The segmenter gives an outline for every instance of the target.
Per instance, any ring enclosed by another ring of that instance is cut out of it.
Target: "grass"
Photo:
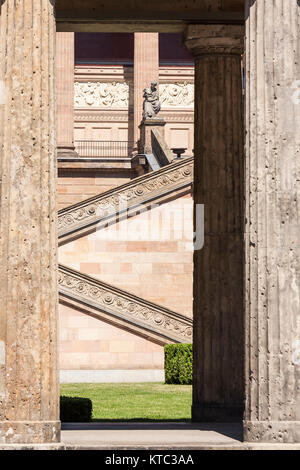
[[[188,385],[168,385],[161,383],[121,383],[119,384],[65,384],[61,385],[61,395],[83,397],[91,399],[93,404],[93,421],[189,421],[191,417],[192,391],[192,386]]]

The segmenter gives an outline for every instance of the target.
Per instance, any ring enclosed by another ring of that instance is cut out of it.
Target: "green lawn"
[[[93,404],[93,421],[127,420],[140,421],[188,421],[191,417],[192,391],[192,386],[188,385],[168,385],[161,383],[121,383],[119,384],[65,384],[61,385],[61,395],[83,397],[91,399]]]

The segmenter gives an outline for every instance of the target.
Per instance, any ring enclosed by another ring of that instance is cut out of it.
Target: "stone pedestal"
[[[58,32],[56,35],[56,86],[57,108],[57,141],[58,157],[76,157],[79,155],[75,152],[74,141],[74,33],[70,32]]]
[[[246,406],[244,424],[244,440],[278,443],[283,442],[300,442],[300,239],[300,96],[299,81],[300,77],[299,38],[300,8],[298,1],[278,1],[264,0],[247,2],[246,19],[246,201],[245,261],[246,347]]]
[[[53,443],[60,441],[59,398],[57,363],[57,293],[56,174],[55,109],[54,57],[55,53],[55,23],[53,2],[49,0],[5,0],[0,6],[0,82],[1,86],[0,109],[0,171],[1,175],[0,220],[0,403],[0,443]]]
[[[153,119],[147,119],[143,120],[139,126],[140,132],[140,138],[138,148],[138,152],[142,154],[148,154],[152,153],[152,138],[151,133],[153,129],[156,129],[164,140],[164,128],[166,123],[163,119],[155,118]]]
[[[194,377],[192,417],[194,421],[242,421],[244,384],[243,374],[244,360],[243,309],[243,123],[241,57],[243,51],[244,31],[243,26],[207,25],[190,25],[186,32],[186,45],[195,57],[195,157],[194,196],[195,204],[205,204],[205,235],[204,248],[194,252]]]
[[[139,139],[139,124],[141,123],[143,111],[143,90],[150,86],[151,81],[155,80],[158,84],[159,78],[159,37],[158,33],[134,33],[134,141],[137,143]]]

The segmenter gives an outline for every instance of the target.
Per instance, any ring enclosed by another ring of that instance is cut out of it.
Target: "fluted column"
[[[57,140],[58,156],[77,156],[74,145],[74,32],[56,32],[56,78],[57,114]]]
[[[243,352],[244,348],[243,333],[243,125],[241,55],[243,50],[244,30],[243,26],[209,25],[190,25],[185,34],[186,45],[195,57],[195,155],[194,196],[195,204],[204,204],[205,218],[205,239],[203,249],[194,251],[194,380],[192,417],[194,421],[229,421],[242,420],[243,400]]]
[[[57,320],[57,286],[56,183],[55,100],[54,77],[55,35],[54,2],[50,0],[3,0],[0,9],[0,80],[2,92],[0,102],[0,161],[1,185],[0,208],[0,360],[0,443],[42,443],[57,442],[60,437],[56,326]]]
[[[245,292],[246,304],[246,407],[244,425],[244,437],[246,441],[300,442],[300,245],[299,241],[300,225],[300,45],[299,37],[300,7],[297,1],[275,0],[247,1],[246,14],[246,217],[247,222],[245,235],[246,257]]]
[[[159,78],[159,37],[158,33],[134,33],[134,140],[136,144],[139,139],[139,130],[138,126],[141,124],[143,109],[143,89],[150,86],[151,81],[155,80],[158,84]]]

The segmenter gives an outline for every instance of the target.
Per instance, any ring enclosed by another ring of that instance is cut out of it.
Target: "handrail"
[[[104,141],[82,140],[75,140],[75,149],[79,157],[86,158],[129,158],[134,148],[134,141]]]

